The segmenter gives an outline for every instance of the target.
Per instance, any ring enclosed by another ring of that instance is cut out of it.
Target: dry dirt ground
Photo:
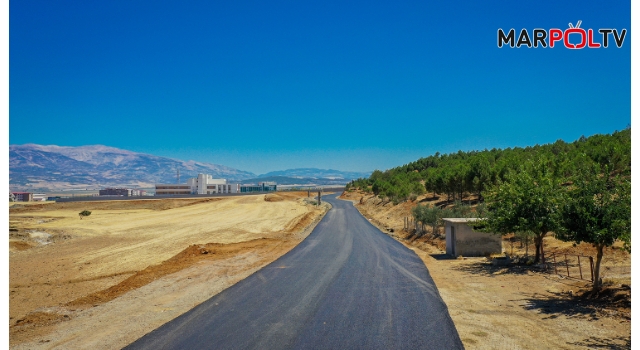
[[[246,277],[284,254],[305,238],[329,207],[317,207],[308,203],[305,192],[218,198],[58,203],[33,205],[14,204],[10,210],[9,302],[10,308],[10,346],[17,349],[48,348],[121,348]],[[90,209],[91,215],[80,220],[78,212]]]
[[[444,253],[445,245],[443,239],[434,239],[426,235],[420,237],[404,231],[404,217],[411,216],[411,208],[418,203],[439,203],[429,195],[423,195],[413,202],[407,202],[396,205],[384,202],[372,195],[358,192],[346,192],[341,198],[354,201],[361,213],[382,230],[416,252],[428,268],[447,306],[466,349],[579,349],[588,348],[629,349],[631,340],[630,313],[630,264],[630,254],[616,249],[606,249],[603,272],[607,287],[596,298],[590,295],[588,282],[556,275],[528,265],[520,265],[505,267],[493,266],[484,258],[450,259]],[[548,237],[545,241],[545,251],[551,252],[583,254],[595,256],[595,251],[590,245],[582,244],[577,246]],[[525,253],[516,242],[513,254]],[[511,245],[506,241],[502,246],[510,253]]]

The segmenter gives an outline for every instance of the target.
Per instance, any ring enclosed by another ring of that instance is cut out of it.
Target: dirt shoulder
[[[428,237],[418,237],[403,231],[403,217],[408,216],[415,203],[407,202],[396,205],[384,203],[370,195],[355,192],[344,194],[341,198],[353,201],[362,214],[382,230],[415,252],[425,263],[445,302],[466,349],[538,349],[542,348],[565,349],[600,348],[622,349],[630,347],[631,336],[630,319],[630,291],[612,287],[608,298],[581,298],[580,294],[588,290],[588,283],[543,272],[529,266],[500,267],[491,265],[486,258],[451,259],[445,255],[443,242],[430,241]],[[587,248],[574,246],[548,238],[547,248],[584,253]],[[616,264],[630,266],[628,255],[609,252]]]
[[[180,203],[132,203],[130,208],[124,200],[120,205],[96,203],[73,203],[73,207],[56,208],[54,203],[38,209],[10,211],[10,242],[14,242],[10,254],[10,343],[12,348],[112,348],[126,345],[253,273],[287,252],[304,239],[326,211],[329,206],[316,207],[305,202],[306,192],[224,198],[213,201],[187,201]],[[93,211],[90,217],[80,220],[76,213],[85,209]]]

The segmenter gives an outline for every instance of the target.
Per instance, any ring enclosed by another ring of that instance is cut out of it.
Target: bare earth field
[[[410,209],[417,203],[407,202],[396,205],[384,202],[370,194],[347,192],[340,197],[354,202],[361,213],[382,230],[416,252],[428,268],[449,311],[466,349],[579,349],[588,348],[629,349],[631,340],[630,287],[630,254],[616,249],[606,249],[603,261],[603,273],[607,287],[596,297],[590,295],[588,282],[545,272],[533,266],[520,265],[505,267],[491,265],[486,258],[474,258],[452,259],[444,255],[444,240],[431,238],[427,235],[420,237],[403,230],[403,218],[411,215]],[[595,256],[595,249],[585,243],[577,246],[549,237],[545,239],[545,251]],[[424,203],[431,203],[430,194],[416,199]],[[517,246],[513,248],[515,254],[522,254],[523,250]],[[510,252],[511,246],[505,241],[502,246]]]
[[[308,203],[305,192],[218,198],[178,199],[30,204],[14,204],[10,210],[10,301],[10,346],[17,349],[48,348],[121,348],[251,274],[284,254],[304,239],[326,211],[328,206],[316,207]],[[91,216],[80,219],[78,213],[83,210],[91,210]]]

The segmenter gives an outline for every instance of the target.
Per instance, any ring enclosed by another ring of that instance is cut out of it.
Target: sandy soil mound
[[[153,281],[191,266],[202,260],[219,260],[231,257],[243,251],[250,250],[263,249],[278,242],[278,240],[264,238],[246,242],[227,244],[212,243],[192,245],[171,258],[157,265],[152,265],[136,273],[119,283],[107,289],[90,294],[67,303],[65,306],[70,307],[88,305],[93,305],[110,301],[131,290],[147,285]]]
[[[264,200],[268,202],[276,202],[285,200],[285,198],[284,197],[277,194],[267,194],[266,196],[265,194]]]

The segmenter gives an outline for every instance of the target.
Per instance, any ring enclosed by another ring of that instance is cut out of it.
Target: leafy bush
[[[456,201],[451,209],[453,217],[460,218],[470,218],[475,216],[475,214],[472,210],[470,205],[465,204],[459,201]]]

